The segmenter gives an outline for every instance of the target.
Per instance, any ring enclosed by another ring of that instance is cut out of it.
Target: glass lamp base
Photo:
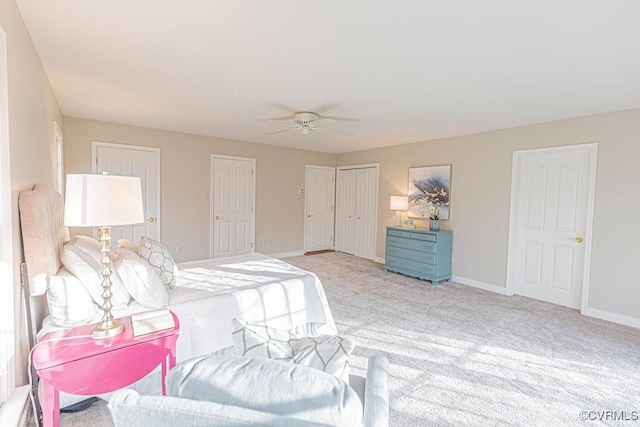
[[[122,322],[117,320],[112,320],[111,325],[106,326],[102,323],[95,326],[93,330],[92,337],[94,339],[104,339],[113,337],[123,332],[124,330],[124,326]]]

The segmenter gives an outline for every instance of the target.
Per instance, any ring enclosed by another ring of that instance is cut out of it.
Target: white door
[[[377,205],[377,172],[376,168],[364,168],[356,170],[356,199],[355,212],[356,216],[355,225],[355,255],[363,258],[374,259],[375,223],[375,216]]]
[[[212,155],[211,162],[212,180],[211,184],[212,194],[212,228],[213,236],[211,237],[213,258],[217,258],[254,253],[254,241],[255,219],[254,209],[255,179],[254,175],[255,165],[255,159],[230,157],[226,156]]]
[[[355,254],[355,240],[356,184],[356,170],[339,170],[337,174],[336,205],[336,250],[350,254]]]
[[[144,236],[150,237],[156,240],[160,240],[160,153],[159,149],[126,145],[92,142],[92,149],[95,159],[93,173],[100,173],[107,172],[111,175],[132,176],[140,177],[142,186],[143,204],[145,216],[145,223],[136,225],[111,227],[111,236],[113,243],[122,237],[137,242]]]
[[[306,166],[306,201],[305,205],[306,209],[305,224],[305,252],[333,249],[334,221],[335,177],[335,169],[330,167],[310,166]]]
[[[514,153],[514,192],[512,196],[512,205],[515,209],[512,227],[515,235],[511,245],[510,257],[513,261],[511,280],[513,293],[573,308],[581,308],[583,286],[585,282],[585,249],[590,243],[590,222],[595,184],[595,163],[597,146],[593,143],[584,145],[540,150],[531,150]]]

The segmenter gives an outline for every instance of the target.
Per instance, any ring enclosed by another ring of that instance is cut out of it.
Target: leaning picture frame
[[[412,218],[429,218],[429,204],[433,204],[434,208],[438,211],[440,220],[450,220],[451,196],[451,180],[452,164],[447,165],[441,165],[417,167],[413,167],[409,168],[408,179],[408,198],[409,206],[407,214]]]

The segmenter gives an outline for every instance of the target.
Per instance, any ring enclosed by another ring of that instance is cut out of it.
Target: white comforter
[[[180,271],[176,288],[169,292],[169,306],[180,319],[181,331],[177,347],[177,357],[178,361],[211,353],[232,345],[231,333],[232,327],[231,319],[236,317],[282,329],[302,329],[308,334],[336,334],[337,330],[320,281],[315,274],[301,270],[280,260],[259,254],[238,257],[197,261],[179,264]]]

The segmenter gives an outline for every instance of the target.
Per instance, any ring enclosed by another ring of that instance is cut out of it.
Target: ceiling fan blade
[[[334,126],[337,124],[336,120],[322,116],[320,119],[314,121],[313,123],[319,125],[328,124],[326,125]]]
[[[335,116],[331,116],[321,115],[321,119],[328,119],[336,121],[349,121],[354,122],[359,121],[359,119],[350,117]]]
[[[295,112],[299,111],[299,109],[292,107],[288,105],[276,102],[267,102],[267,104],[288,112],[290,113],[290,118]]]
[[[291,128],[288,129],[285,129],[271,132],[263,134],[264,135],[270,135],[287,132],[294,131],[297,129]]]

